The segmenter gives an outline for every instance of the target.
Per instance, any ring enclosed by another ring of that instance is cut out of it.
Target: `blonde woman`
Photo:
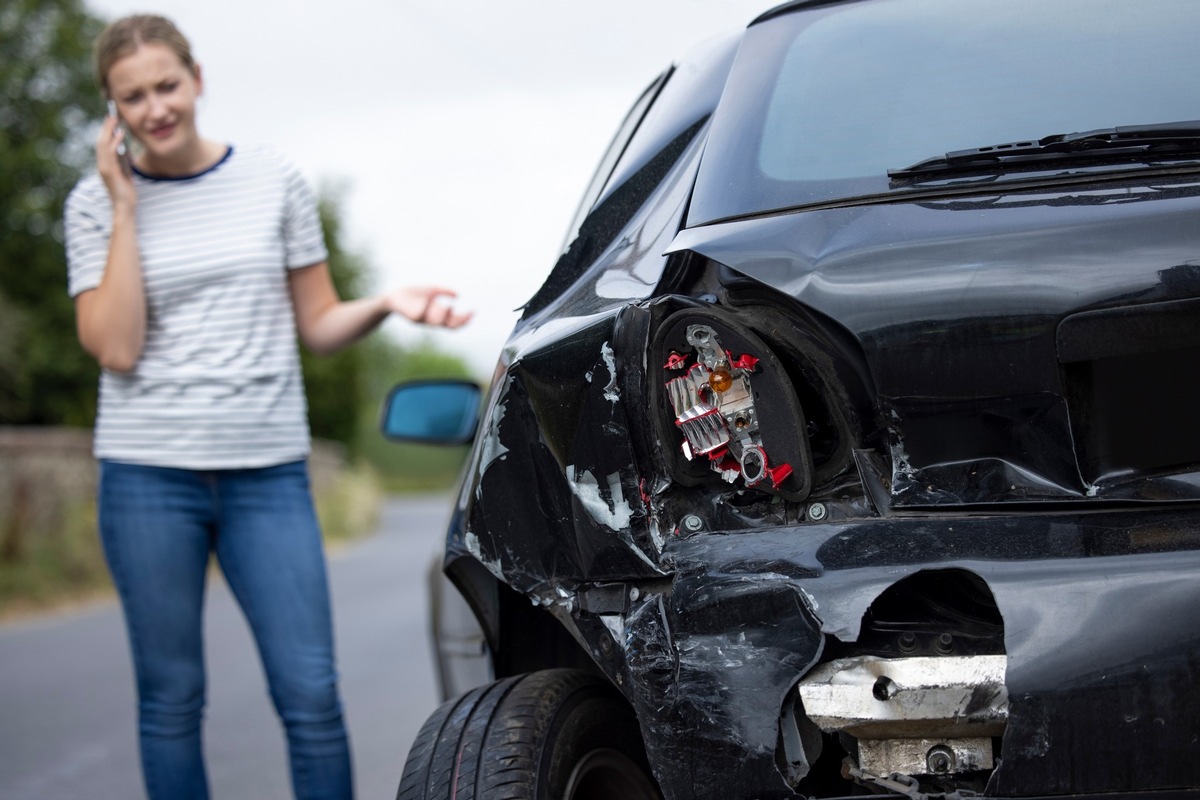
[[[201,615],[206,565],[213,551],[253,631],[287,737],[294,793],[298,798],[345,798],[353,796],[349,748],[337,690],[325,565],[305,468],[310,439],[295,336],[317,353],[331,353],[359,339],[393,312],[425,324],[456,327],[470,319],[449,302],[454,293],[441,287],[415,287],[350,302],[340,302],[331,282],[314,198],[295,167],[269,147],[233,147],[199,135],[195,111],[205,83],[187,41],[167,18],[140,14],[111,23],[94,44],[98,81],[120,117],[105,120],[97,142],[97,172],[80,181],[65,207],[70,294],[74,297],[79,340],[103,367],[94,448],[100,462],[99,523],[106,556],[122,601],[136,670],[142,767],[151,800],[208,797],[201,743],[201,720],[205,699]],[[127,170],[118,156],[130,134],[138,152]]]

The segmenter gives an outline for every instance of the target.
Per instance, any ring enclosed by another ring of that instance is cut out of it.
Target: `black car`
[[[738,34],[703,47],[659,77],[634,104],[586,194],[566,248],[510,337],[477,423],[473,387],[431,383],[397,390],[385,426],[393,434],[473,442],[441,566],[473,614],[482,647],[440,589],[436,636],[447,702],[427,722],[407,759],[400,798],[720,799],[851,795],[1033,797],[1200,797],[1200,91],[1200,4],[1190,0],[801,0],[768,11]]]

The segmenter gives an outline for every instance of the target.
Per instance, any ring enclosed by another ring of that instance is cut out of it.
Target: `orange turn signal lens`
[[[721,366],[715,369],[709,376],[708,383],[715,392],[719,393],[723,393],[732,387],[733,379],[731,373],[727,367]]]

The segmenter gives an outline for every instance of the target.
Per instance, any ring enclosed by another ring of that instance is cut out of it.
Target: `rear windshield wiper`
[[[1039,140],[1021,141],[951,152],[925,160],[901,169],[888,169],[890,178],[924,177],[963,172],[977,172],[1014,167],[1036,167],[1043,162],[1084,159],[1109,159],[1154,160],[1165,157],[1200,153],[1200,120],[1116,127],[1076,133],[1050,135]]]

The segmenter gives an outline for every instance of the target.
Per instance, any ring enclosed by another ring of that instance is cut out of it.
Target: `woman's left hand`
[[[342,349],[372,331],[390,314],[399,314],[414,322],[449,328],[460,328],[471,319],[472,313],[456,311],[451,303],[442,299],[456,297],[454,290],[438,287],[404,287],[384,294],[340,302],[325,261],[308,267],[289,270],[288,277],[297,328],[301,341],[316,354],[330,354]]]
[[[435,326],[450,328],[457,328],[467,323],[473,316],[472,312],[456,311],[451,303],[442,301],[442,298],[454,298],[457,294],[452,290],[441,287],[425,286],[423,287],[405,287],[394,290],[383,296],[384,303],[389,312],[401,315],[414,322]]]

